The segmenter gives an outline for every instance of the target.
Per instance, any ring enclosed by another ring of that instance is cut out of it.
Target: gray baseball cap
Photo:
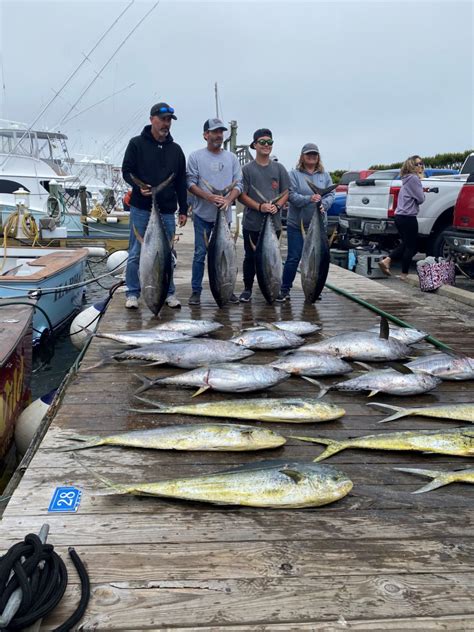
[[[211,118],[207,120],[206,120],[204,124],[203,129],[204,132],[209,131],[217,130],[218,129],[223,129],[225,132],[228,129],[220,119],[216,118]]]
[[[302,154],[313,153],[318,153],[319,155],[319,149],[317,145],[313,143],[306,143],[303,147],[301,151]]]

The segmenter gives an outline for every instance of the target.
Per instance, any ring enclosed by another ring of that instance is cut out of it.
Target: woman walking
[[[386,276],[391,275],[390,268],[392,261],[401,260],[402,268],[401,279],[407,278],[411,261],[417,250],[418,228],[417,216],[419,212],[419,207],[425,199],[422,183],[424,165],[420,156],[415,155],[408,158],[403,164],[401,168],[402,185],[399,193],[397,207],[395,211],[395,224],[400,235],[401,241],[400,245],[396,248],[386,257],[379,262],[379,267]]]
[[[283,272],[281,290],[276,301],[282,302],[290,299],[290,292],[297,270],[300,261],[304,243],[304,237],[301,225],[307,230],[314,213],[318,208],[323,215],[325,227],[327,223],[327,212],[333,203],[335,195],[334,191],[327,194],[322,198],[319,194],[314,194],[308,184],[307,179],[321,189],[329,187],[333,183],[330,175],[325,171],[321,160],[318,146],[313,143],[308,143],[303,146],[296,169],[290,171],[289,207],[287,219],[287,238],[288,252]]]

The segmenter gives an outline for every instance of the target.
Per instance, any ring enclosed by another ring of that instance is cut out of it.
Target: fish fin
[[[330,389],[332,387],[325,387],[322,383],[315,379],[308,376],[301,375],[301,378],[318,387],[319,389],[318,399],[322,398]]]
[[[377,390],[373,390],[369,393],[368,397],[372,397],[379,393],[379,391]]]
[[[103,349],[99,349],[99,353],[102,358],[98,362],[90,366],[86,367],[81,367],[82,372],[87,372],[103,366],[112,362],[112,359],[115,359],[115,356],[109,353],[104,351]]]
[[[237,241],[239,236],[240,228],[240,221],[238,216],[236,214],[236,228],[233,236],[234,242],[235,244]]]
[[[445,472],[437,470],[430,470],[414,468],[394,468],[396,470],[414,474],[433,478],[433,480],[424,486],[411,493],[415,494],[424,493],[438,488],[453,482],[452,476],[452,472]]]
[[[78,464],[82,467],[88,472],[95,478],[102,483],[107,487],[114,490],[113,494],[114,493],[119,494],[128,494],[130,490],[126,487],[115,483],[109,479],[99,474],[92,469],[88,466],[80,459],[77,456],[73,455]]]
[[[134,395],[137,395],[147,390],[155,385],[157,381],[156,379],[152,379],[142,375],[134,374],[135,377],[139,379],[142,383],[142,386],[140,387],[135,391]]]
[[[249,243],[251,247],[254,252],[256,251],[256,246],[253,242],[253,241],[249,235]]]
[[[194,392],[191,396],[193,398],[201,394],[211,388],[210,387],[209,385],[204,385]]]
[[[302,474],[295,470],[289,468],[283,467],[285,468],[280,469],[280,472],[285,475],[289,477],[293,482],[297,484],[298,483],[305,478]]]
[[[153,197],[154,199],[157,193],[158,193],[168,186],[173,180],[176,174],[172,173],[164,181],[155,187],[152,188],[153,192]]]
[[[383,409],[396,411],[394,414],[379,421],[378,423],[383,423],[401,418],[402,417],[407,416],[411,413],[411,409],[409,409],[397,406],[379,403],[375,402],[367,403],[368,406],[377,406]]]
[[[140,397],[136,395],[134,395],[134,399],[136,399],[140,401],[151,405],[158,409],[167,408],[161,403],[144,397]]]
[[[337,441],[325,438],[317,438],[307,437],[301,436],[289,435],[289,438],[293,438],[304,441],[309,442],[327,445],[327,447],[323,453],[313,460],[314,462],[318,462],[325,459],[334,454],[345,449],[347,446],[346,442]]]
[[[395,370],[400,373],[405,374],[413,374],[414,372],[411,368],[403,364],[400,363],[396,363],[391,367]]]
[[[382,339],[388,340],[389,336],[390,329],[389,328],[389,323],[386,317],[382,316],[380,322],[380,326],[379,337]]]
[[[143,238],[139,233],[136,228],[134,224],[133,226],[133,230],[135,237],[140,244],[143,244],[144,239]]]
[[[214,194],[218,194],[218,190],[206,180],[201,176],[200,180],[206,187],[210,192]]]
[[[363,362],[359,361],[355,361],[354,364],[356,364],[368,371],[374,371],[375,369],[375,368]]]
[[[95,435],[79,435],[72,434],[64,438],[75,441],[84,442],[82,445],[76,446],[69,446],[53,450],[56,452],[64,452],[75,451],[97,446],[102,444],[102,437]]]
[[[209,243],[209,239],[206,231],[204,231],[203,236],[206,249],[207,251],[208,249]]]
[[[222,194],[224,197],[234,189],[237,183],[237,180],[234,180],[227,186],[222,190]]]
[[[306,232],[304,228],[303,220],[301,218],[301,232],[303,237],[307,236],[306,235]]]

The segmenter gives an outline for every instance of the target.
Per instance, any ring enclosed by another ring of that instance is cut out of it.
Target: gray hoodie
[[[396,215],[411,216],[417,216],[419,211],[419,205],[424,202],[425,196],[420,178],[415,174],[409,174],[402,177],[402,185],[399,193],[397,205],[395,212]]]
[[[287,223],[290,227],[301,229],[301,219],[306,230],[309,225],[316,208],[316,204],[310,201],[313,193],[306,181],[308,179],[321,189],[326,188],[332,184],[332,180],[329,174],[325,172],[321,173],[318,172],[311,174],[294,169],[290,173],[289,206]],[[334,191],[323,197],[322,202],[323,208],[326,214],[333,203],[335,196]]]

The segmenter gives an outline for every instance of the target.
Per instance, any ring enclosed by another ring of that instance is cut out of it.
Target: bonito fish
[[[277,460],[258,462],[207,475],[166,480],[152,483],[140,483],[125,485],[112,482],[82,464],[89,472],[113,491],[110,493],[154,496],[204,502],[221,505],[235,505],[274,509],[283,508],[289,509],[321,506],[338,500],[349,493],[353,485],[352,481],[342,472],[329,466],[317,466],[311,463]]]
[[[452,380],[457,381],[474,379],[474,358],[472,358],[461,355],[442,353],[438,353],[418,358],[406,364],[412,371],[428,373],[437,376],[444,380]]]
[[[316,343],[304,345],[299,351],[307,352],[328,353],[343,358],[361,361],[386,361],[402,359],[410,356],[411,350],[407,345],[389,337],[389,330],[388,321],[382,317],[379,337],[377,334],[368,332],[353,332],[337,335]]]
[[[290,375],[283,370],[266,365],[225,363],[204,367],[200,367],[182,374],[152,380],[144,376],[137,376],[143,382],[143,386],[137,390],[135,394],[141,393],[154,386],[181,386],[187,388],[199,388],[193,397],[209,389],[224,392],[250,392],[269,388],[289,379]]]
[[[339,358],[328,354],[304,353],[300,351],[296,351],[270,363],[270,366],[276,367],[294,375],[317,377],[317,376],[338,375],[348,373],[352,371],[351,365]]]
[[[214,321],[208,320],[199,320],[181,318],[170,321],[161,323],[153,328],[159,330],[163,329],[182,333],[191,336],[202,336],[214,332],[223,327],[223,325]]]
[[[414,328],[406,327],[394,327],[392,324],[390,327],[390,332],[389,336],[407,345],[411,345],[420,342],[430,335],[428,333]],[[376,333],[379,332],[379,326],[376,326],[368,330],[372,333]]]
[[[95,334],[95,337],[110,339],[125,344],[133,346],[138,346],[157,343],[175,341],[186,341],[191,339],[191,336],[178,332],[165,330],[163,329],[157,330],[153,328],[144,330],[105,332]]]
[[[422,416],[440,419],[446,419],[454,421],[465,421],[474,423],[474,403],[449,404],[445,404],[433,406],[410,408],[406,408],[385,404],[373,402],[366,405],[382,408],[388,411],[395,411],[394,414],[381,420],[379,423],[383,423],[409,416]]]
[[[396,470],[422,476],[430,477],[434,479],[430,483],[411,493],[415,494],[424,493],[455,482],[467,483],[474,484],[474,468],[460,470],[448,471],[411,468],[393,468]]]
[[[105,436],[73,435],[66,438],[86,443],[82,445],[64,449],[64,451],[80,450],[100,446],[118,446],[162,450],[197,451],[252,451],[279,447],[286,443],[286,438],[267,428],[233,424],[215,423],[198,424],[178,425],[156,428],[148,430],[140,430]]]
[[[306,398],[270,398],[248,399],[237,399],[195,404],[169,405],[136,396],[136,399],[156,407],[152,409],[132,409],[133,411],[148,414],[184,414],[196,416],[229,418],[264,421],[269,422],[300,423],[310,423],[328,421],[342,417],[345,413],[344,409],[336,405],[322,402],[316,399]]]
[[[422,394],[434,389],[441,383],[441,379],[428,374],[402,373],[393,369],[378,370],[370,371],[362,375],[330,386],[322,389],[319,396],[321,397],[330,390],[347,391],[369,391],[369,398],[380,392],[392,395],[406,396],[411,395]]]
[[[326,450],[313,461],[317,462],[323,460],[347,448],[355,448],[379,450],[412,451],[419,451],[458,456],[474,456],[474,430],[468,426],[450,431],[408,431],[392,433],[383,433],[376,435],[368,435],[340,441],[324,438],[317,438],[297,436],[291,437],[304,441],[327,445]]]
[[[228,341],[217,340],[192,339],[184,342],[177,342],[161,343],[140,347],[122,352],[113,356],[117,361],[132,360],[143,360],[155,364],[167,364],[181,368],[190,369],[205,365],[240,360],[253,355],[253,351]]]
[[[305,236],[300,265],[302,286],[306,301],[309,303],[314,303],[320,295],[324,287],[328,275],[330,260],[330,249],[322,214],[320,210],[321,203],[318,203]],[[312,191],[323,196],[335,189],[338,185],[333,185],[325,189],[320,189],[312,183],[309,179],[305,179]]]
[[[283,349],[299,347],[304,344],[304,339],[297,335],[288,331],[262,328],[263,329],[256,329],[244,330],[229,340],[236,344],[250,349],[259,350]]]

